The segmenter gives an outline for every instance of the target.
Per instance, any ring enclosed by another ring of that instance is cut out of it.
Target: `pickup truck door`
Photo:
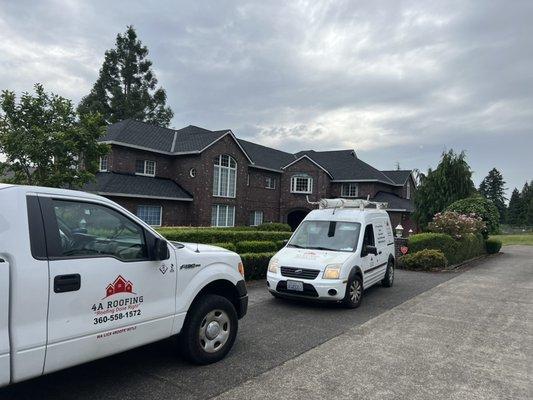
[[[10,381],[10,353],[9,330],[8,331],[9,323],[9,264],[4,259],[0,258],[0,386],[7,385]]]
[[[116,353],[170,336],[175,313],[176,275],[174,252],[170,251],[171,259],[156,262],[152,256],[155,237],[118,208],[102,203],[47,197],[41,199],[46,233],[49,262],[50,282],[47,350],[44,371],[46,373]]]

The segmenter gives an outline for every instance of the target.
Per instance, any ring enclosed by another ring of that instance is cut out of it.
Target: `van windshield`
[[[287,245],[289,247],[324,250],[341,251],[352,252],[356,250],[358,240],[361,226],[360,223],[337,221],[316,221],[309,220],[303,221]]]

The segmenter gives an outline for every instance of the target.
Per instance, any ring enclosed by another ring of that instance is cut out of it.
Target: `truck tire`
[[[391,287],[393,286],[394,278],[394,272],[395,274],[394,267],[394,263],[393,261],[389,259],[387,266],[386,274],[381,282],[382,286],[385,287]]]
[[[232,303],[223,296],[209,294],[204,296],[195,302],[190,310],[179,338],[182,353],[187,359],[193,363],[201,365],[210,364],[218,361],[224,358],[231,349],[233,345],[237,334],[238,326],[238,320],[236,311]]]
[[[362,301],[363,295],[363,282],[361,276],[356,274],[348,280],[346,288],[346,292],[345,296],[343,300],[343,305],[348,308],[355,308],[359,307]]]

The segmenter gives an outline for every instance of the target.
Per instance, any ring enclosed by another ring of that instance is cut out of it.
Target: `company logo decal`
[[[133,284],[125,279],[120,275],[114,280],[114,282],[108,285],[106,289],[106,295],[104,299],[119,293],[133,293]]]
[[[132,319],[141,315],[141,307],[144,300],[143,296],[134,292],[134,284],[123,276],[119,275],[114,281],[106,286],[105,291],[106,295],[104,298],[92,305],[91,309],[94,313],[93,324],[95,325],[106,324],[111,322]]]

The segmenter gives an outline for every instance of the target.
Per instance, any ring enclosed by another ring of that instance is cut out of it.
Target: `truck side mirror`
[[[168,245],[166,241],[160,238],[156,238],[154,244],[153,253],[153,259],[156,260],[167,260],[170,256]]]
[[[365,245],[362,251],[362,255],[363,257],[369,254],[372,254],[377,255],[378,253],[376,246],[369,245]]]

